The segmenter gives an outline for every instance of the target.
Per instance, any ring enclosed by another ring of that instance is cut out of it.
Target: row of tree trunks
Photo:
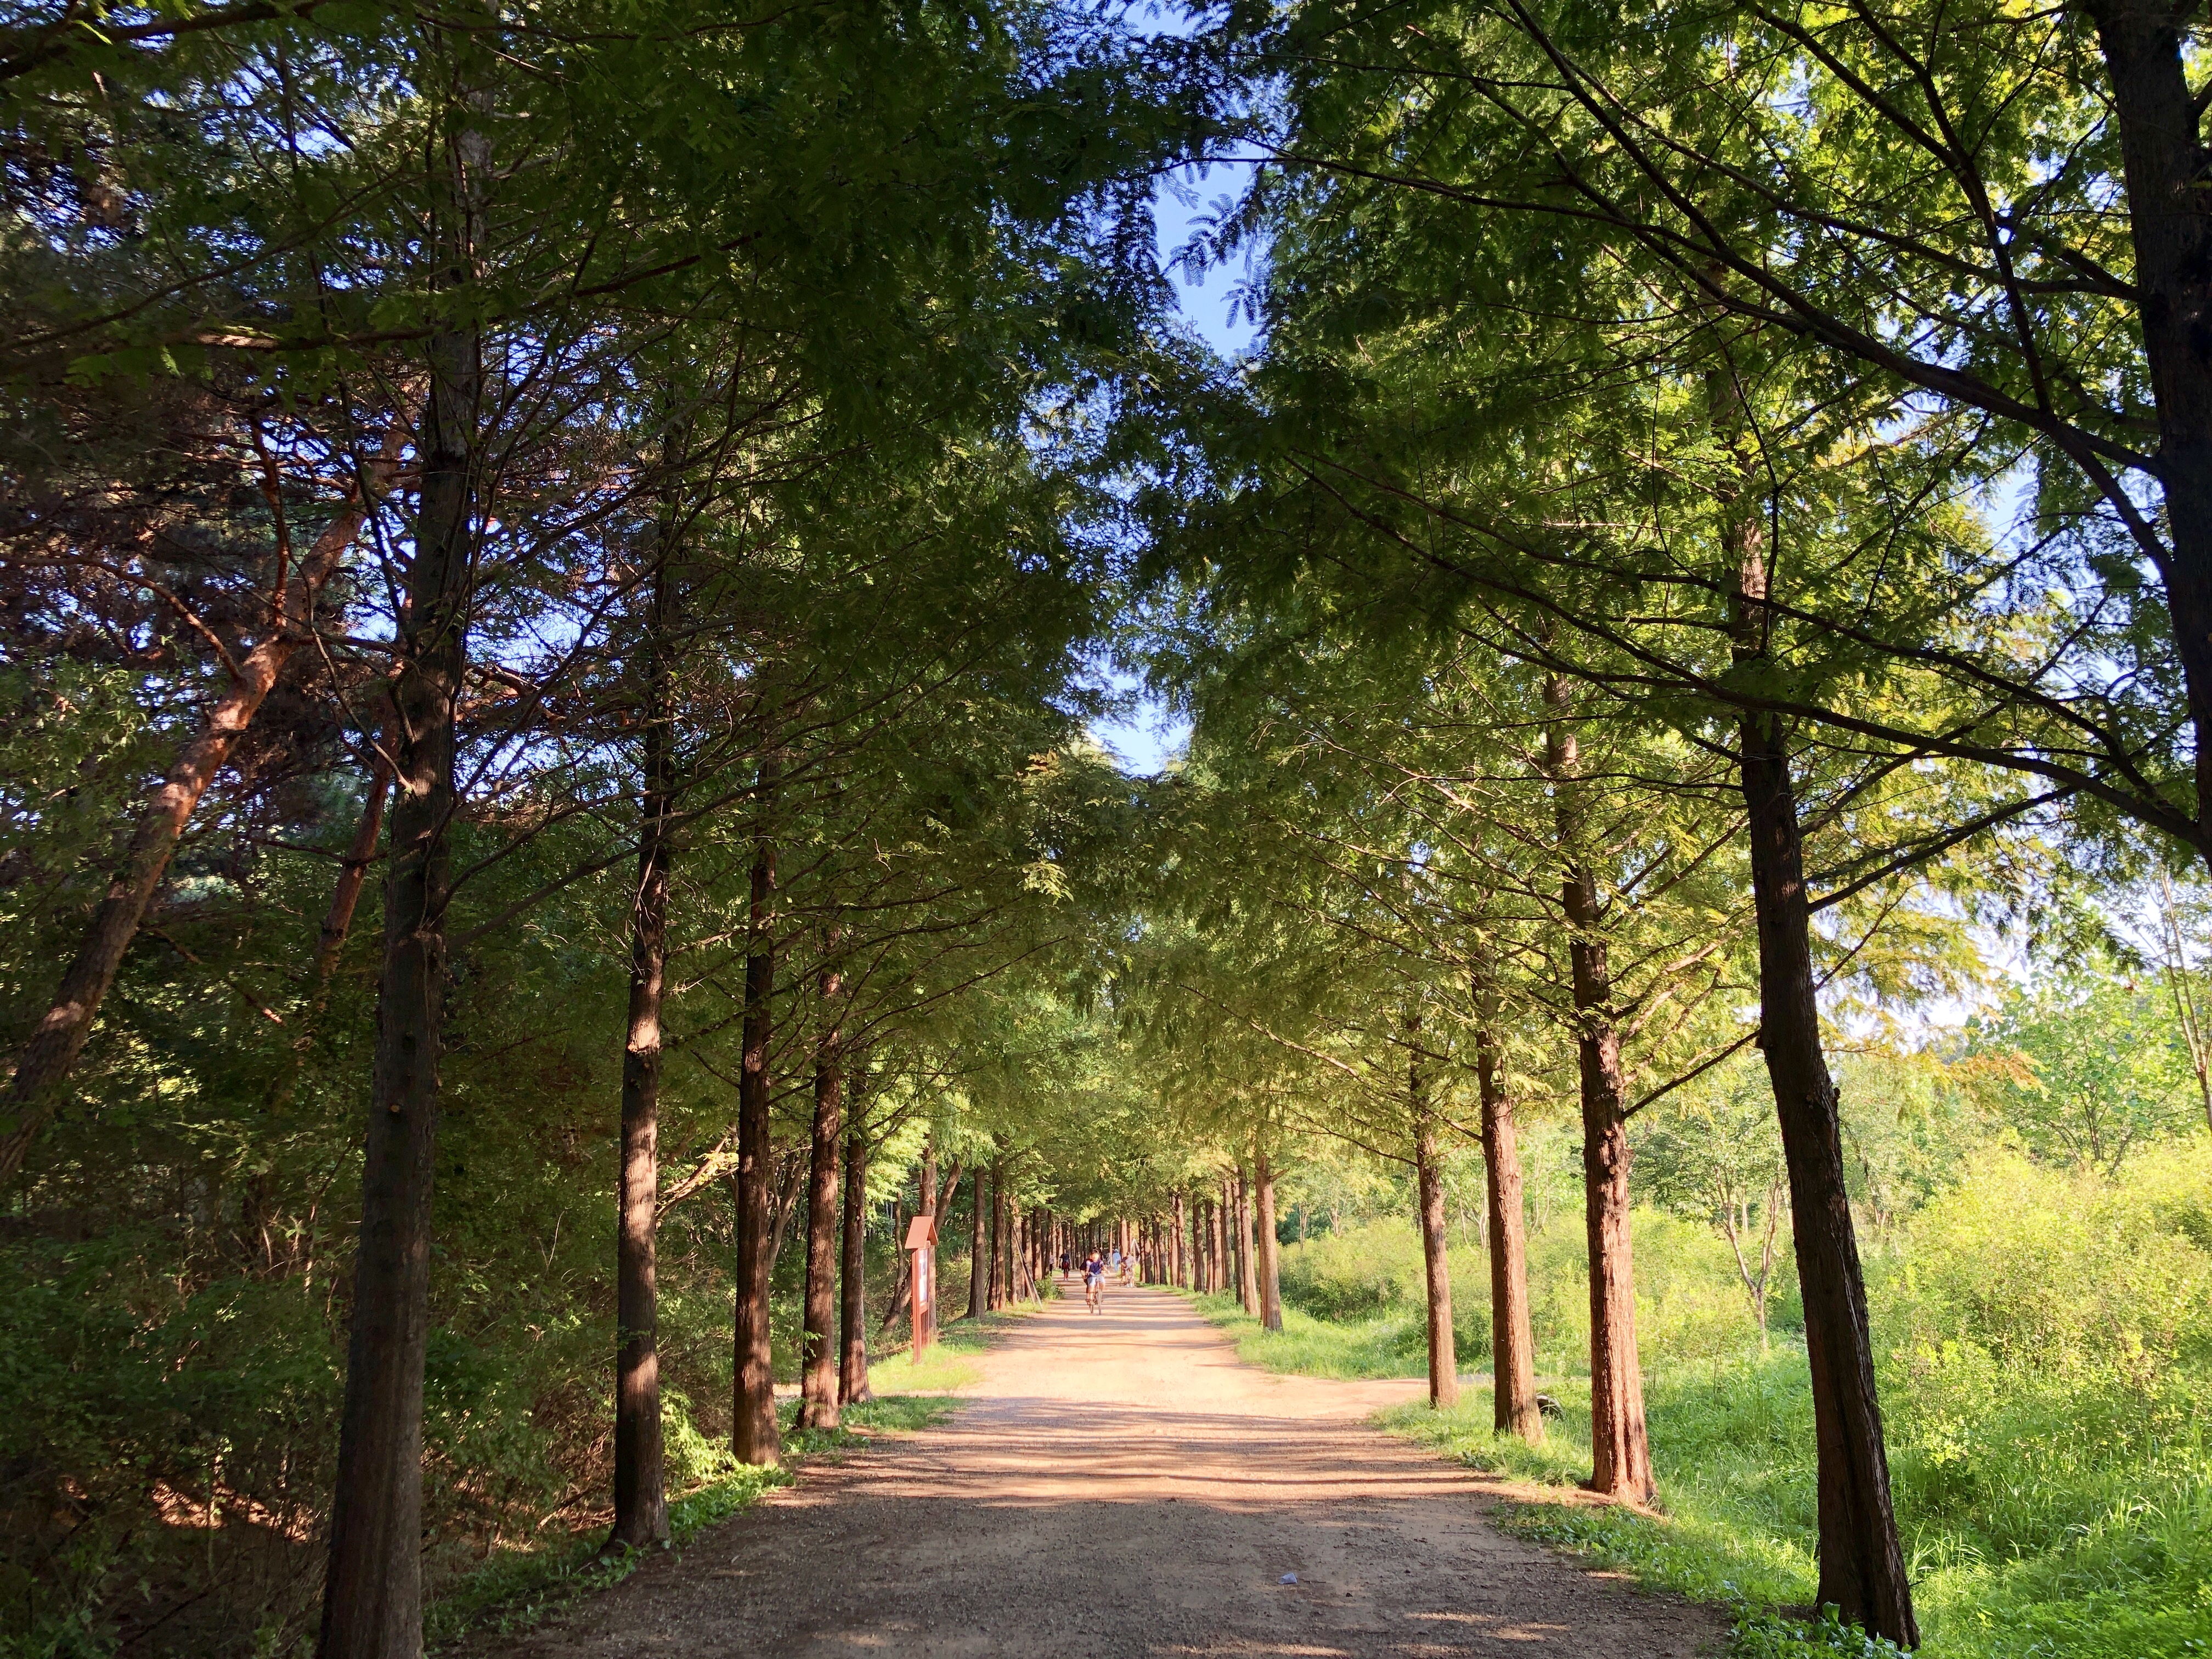
[[[988,1310],[990,1291],[989,1206],[987,1200],[985,1169],[979,1164],[975,1170],[972,1213],[969,1288],[967,1316],[978,1320]]]
[[[933,1212],[941,1226],[950,1214],[964,1177],[969,1172],[963,1161],[955,1160],[950,1174],[933,1194],[934,1209]],[[933,1305],[927,1317],[928,1329],[933,1338],[942,1322],[941,1311]],[[932,1264],[933,1280],[932,1290],[934,1303],[939,1287],[935,1281],[938,1263],[933,1255]],[[981,1172],[979,1168],[975,1173],[980,1182]]]
[[[1243,1166],[1237,1166],[1233,1179],[1239,1262],[1239,1291],[1244,1311],[1255,1319],[1262,1316],[1256,1254],[1253,1247],[1254,1234],[1250,1186]]]
[[[1012,1299],[1012,1246],[1011,1205],[1006,1182],[1006,1158],[1002,1155],[994,1159],[991,1168],[990,1236],[991,1254],[988,1304],[992,1310],[1004,1310]]]
[[[1216,1293],[1226,1292],[1233,1282],[1234,1264],[1224,1187],[1208,1198],[1212,1234],[1209,1242],[1212,1260],[1212,1282],[1209,1288]]]
[[[1255,1152],[1255,1170],[1257,1212],[1257,1237],[1260,1262],[1261,1316],[1264,1329],[1280,1330],[1283,1325],[1273,1170],[1263,1149]]]
[[[1218,1188],[1218,1196],[1207,1199],[1214,1220],[1214,1236],[1210,1241],[1214,1250],[1214,1291],[1221,1295],[1237,1282],[1237,1255],[1230,1241],[1230,1200],[1227,1182]]]

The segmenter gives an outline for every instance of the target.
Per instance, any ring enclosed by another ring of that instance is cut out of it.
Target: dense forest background
[[[910,1424],[1060,1248],[1110,1240],[1283,1370],[1428,1378],[1431,1401],[1392,1423],[1449,1454],[1609,1498],[1510,1523],[1735,1611],[1737,1654],[2185,1655],[2212,1644],[2212,201],[2201,191],[2203,18],[2105,0],[2064,5],[1238,3],[1182,11],[915,0],[875,5],[27,3],[0,20],[0,1653],[410,1654],[522,1619],[734,1509],[853,1426]],[[912,1369],[906,1226],[935,1213],[945,1358]],[[1210,273],[1250,343],[1209,343],[1176,296]],[[1100,736],[1149,726],[1168,751],[1133,767]]]

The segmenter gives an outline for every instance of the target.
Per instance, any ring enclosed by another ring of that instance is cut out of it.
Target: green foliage
[[[1334,1328],[1363,1322],[1370,1331],[1376,1364],[1390,1364],[1400,1369],[1329,1373],[1342,1375],[1425,1375],[1425,1272],[1417,1230],[1401,1220],[1376,1222],[1283,1248],[1279,1272],[1287,1331],[1293,1310]],[[1486,1260],[1478,1249],[1455,1249],[1449,1255],[1455,1341],[1462,1370],[1478,1365],[1490,1346]]]
[[[2204,1246],[2212,1142],[2201,1136],[2136,1157],[2116,1182],[1987,1152],[1965,1179],[1899,1223],[1895,1249],[1873,1260],[1871,1287],[1895,1498],[1931,1659],[2046,1659],[2054,1656],[2181,1657],[2212,1633],[2212,1255]],[[1763,1361],[1742,1344],[1700,1354],[1698,1320],[1666,1314],[1687,1291],[1651,1297],[1650,1285],[1700,1280],[1724,1292],[1734,1263],[1714,1257],[1709,1230],[1639,1215],[1636,1239],[1648,1412],[1663,1513],[1655,1516],[1609,1507],[1528,1505],[1506,1524],[1667,1589],[1737,1608],[1737,1655],[1875,1654],[1862,1633],[1777,1614],[1810,1603],[1815,1585],[1813,1425],[1802,1352],[1784,1345]],[[1565,1411],[1537,1448],[1492,1432],[1489,1390],[1477,1385],[1449,1414],[1414,1405],[1384,1414],[1386,1425],[1489,1471],[1540,1485],[1571,1486],[1588,1471],[1587,1387],[1569,1376],[1543,1380]],[[1337,1356],[1373,1340],[1371,1322],[1319,1327],[1240,1346],[1256,1362],[1317,1375],[1378,1375],[1345,1367]],[[1661,1317],[1643,1329],[1647,1299]]]
[[[1341,1333],[1361,1332],[1358,1346],[1364,1369],[1326,1370],[1328,1375],[1418,1376],[1425,1374],[1425,1284],[1417,1231],[1404,1220],[1378,1221],[1282,1248],[1280,1268],[1287,1334],[1293,1312],[1309,1323]],[[1727,1243],[1708,1225],[1641,1209],[1633,1217],[1639,1339],[1651,1351],[1682,1359],[1723,1364],[1758,1347],[1758,1328]],[[1540,1363],[1549,1374],[1572,1375],[1586,1364],[1589,1325],[1583,1242],[1579,1226],[1561,1223],[1534,1236],[1528,1257],[1532,1314]],[[1487,1253],[1471,1241],[1454,1240],[1449,1248],[1455,1340],[1462,1371],[1486,1368],[1491,1341]],[[1770,1315],[1778,1329],[1795,1329],[1802,1322],[1784,1240]],[[1264,1343],[1248,1356],[1266,1364]]]
[[[1285,1301],[1282,1330],[1271,1332],[1245,1311],[1235,1293],[1189,1295],[1193,1305],[1206,1319],[1236,1335],[1238,1357],[1246,1362],[1277,1372],[1348,1379],[1403,1377],[1425,1374],[1425,1334],[1422,1316],[1398,1308],[1363,1320],[1334,1321],[1316,1317]]]
[[[2138,1503],[2163,1510],[2212,1480],[2212,1251],[2199,1243],[2212,1179],[2212,1143],[2203,1138],[2140,1157],[2115,1184],[1991,1154],[1975,1176],[1911,1218],[1898,1260],[1885,1265],[1871,1291],[1893,1437],[1893,1478],[1928,1565],[1972,1570],[2041,1555],[2066,1536],[2087,1536]]]
[[[1284,1249],[1281,1255],[1280,1280],[1284,1302],[1321,1320],[1342,1322],[1370,1318],[1383,1310],[1419,1304],[1425,1291],[1419,1231],[1401,1218],[1333,1233]]]
[[[1970,1027],[1965,1078],[1990,1112],[2038,1157],[2112,1172],[2137,1144],[2187,1130],[2202,1117],[2195,1079],[2175,1022],[2173,1003],[2166,987],[2121,975],[2093,960],[2012,993],[1999,1012]]]

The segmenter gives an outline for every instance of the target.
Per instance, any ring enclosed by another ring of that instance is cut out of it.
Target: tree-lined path
[[[508,1651],[522,1659],[598,1659],[635,1655],[1504,1655],[1686,1659],[1717,1644],[1725,1624],[1711,1612],[1644,1595],[1499,1534],[1484,1521],[1492,1482],[1362,1425],[1363,1417],[1417,1393],[1414,1382],[1339,1382],[1270,1375],[1238,1364],[1230,1342],[1167,1292],[1119,1288],[1095,1316],[1072,1294],[1026,1319],[993,1353],[951,1423],[832,1467],[811,1466],[797,1484]]]

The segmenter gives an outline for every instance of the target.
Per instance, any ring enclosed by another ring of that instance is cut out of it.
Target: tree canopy
[[[1944,1453],[1923,1406],[1966,1387],[1941,1331],[2010,1352],[2012,1314],[1891,1272],[1908,1248],[1955,1267],[2002,1233],[1965,1147],[2031,1212],[2061,1179],[2180,1243],[2162,1290],[2077,1240],[2065,1260],[2131,1310],[2197,1295],[2181,1176],[2212,1118],[2203,930],[2212,848],[2212,203],[2200,189],[2205,19],[2122,4],[1407,3],[1141,9],[915,0],[876,8],[279,0],[112,8],[36,0],[1,24],[0,451],[0,1289],[12,1338],[0,1363],[0,1603],[25,1609],[25,1651],[416,1653],[480,1556],[557,1527],[630,1551],[668,1541],[670,1496],[770,1464],[867,1400],[871,1346],[959,1315],[958,1294],[918,1295],[902,1228],[926,1213],[976,1316],[1042,1291],[1062,1251],[1104,1243],[1160,1284],[1231,1298],[1264,1331],[1419,1301],[1419,1358],[1440,1413],[1484,1346],[1497,1443],[1534,1458],[1570,1372],[1592,1490],[1636,1511],[1667,1499],[1664,1365],[1722,1330],[1803,1395],[1800,1516],[1815,1601],[1869,1637],[1914,1646]],[[2116,1338],[2145,1421],[2174,1422],[2195,1312]],[[1180,280],[1244,258],[1251,349],[1224,353],[1177,310]],[[1131,715],[1182,723],[1160,768],[1118,766],[1100,733]],[[1176,247],[1164,210],[1200,175],[1232,183]],[[1718,1284],[1727,1312],[1676,1318],[1676,1271]],[[1419,1268],[1376,1231],[1410,1220]]]

